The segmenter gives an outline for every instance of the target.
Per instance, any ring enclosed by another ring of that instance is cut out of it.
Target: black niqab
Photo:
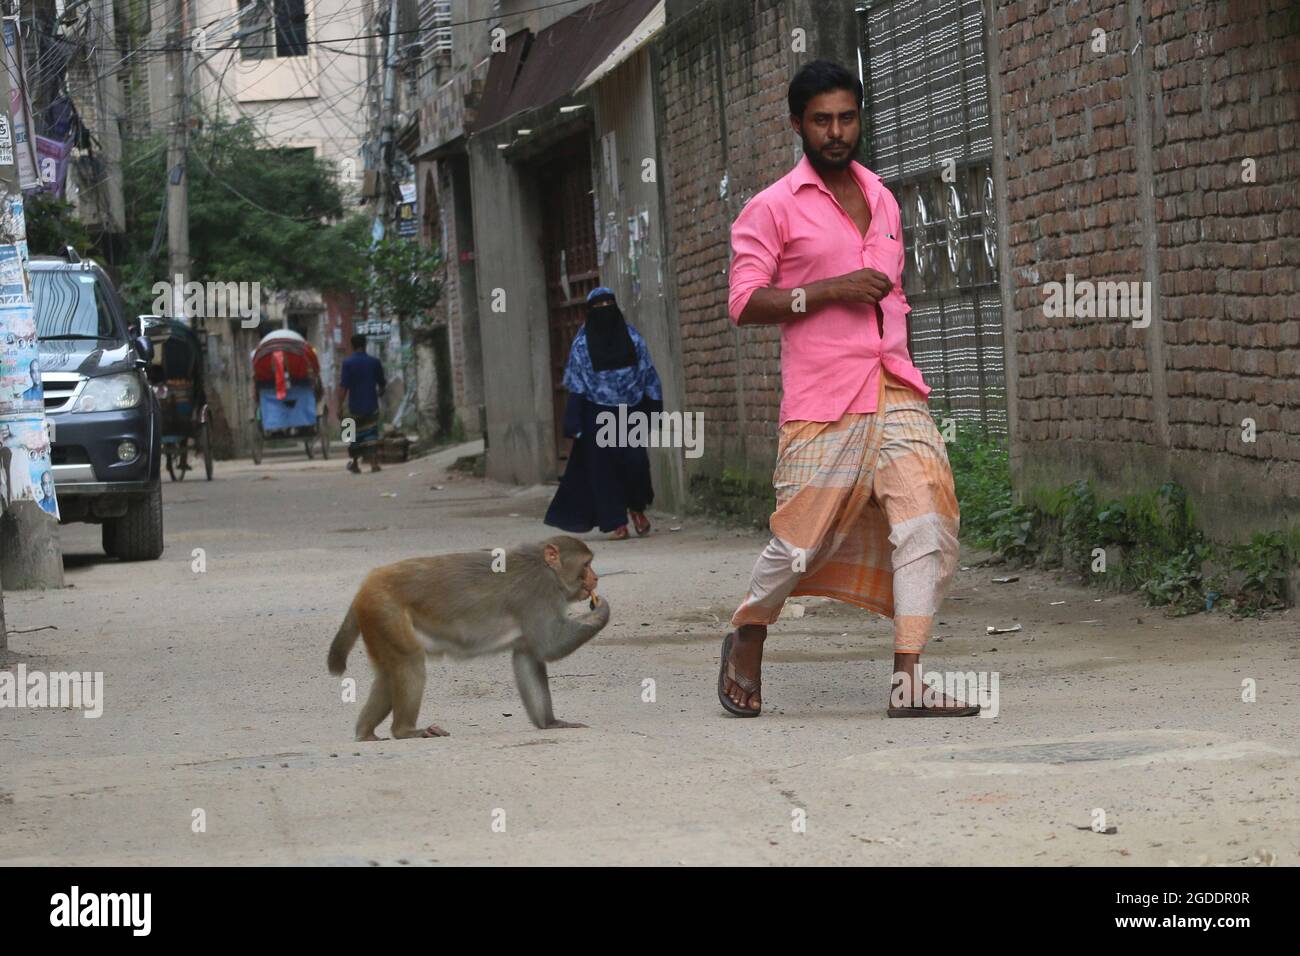
[[[639,360],[635,346],[621,311],[612,297],[603,296],[587,306],[587,318],[585,327],[589,354],[593,370],[597,372],[637,365]]]

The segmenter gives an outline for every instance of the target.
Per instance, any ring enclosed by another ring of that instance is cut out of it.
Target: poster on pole
[[[19,42],[18,17],[6,16],[3,20],[3,63],[9,90],[10,127],[19,178],[19,187],[23,190],[34,189],[40,185],[34,142],[34,126],[24,84],[19,79],[24,73],[22,46]]]
[[[12,166],[14,163],[13,140],[8,117],[0,110],[0,166]]]
[[[0,309],[0,416],[25,416],[42,414],[44,405],[36,327],[31,306]]]
[[[59,515],[54,482],[50,462],[50,444],[44,417],[14,417],[0,416],[0,501],[6,511],[14,501],[32,500],[46,513],[57,519]]]
[[[6,511],[13,501],[34,500],[40,508],[55,518],[59,515],[51,465],[51,443],[43,413],[44,402],[36,325],[32,308],[29,303],[0,309],[0,503]],[[21,290],[21,262],[12,246],[0,246],[0,290],[11,290],[15,262],[18,270],[17,281]]]
[[[26,256],[22,247],[25,243],[0,245],[0,308],[12,308],[26,306],[30,304],[25,277]],[[0,214],[0,228],[4,228],[7,224],[8,217]]]

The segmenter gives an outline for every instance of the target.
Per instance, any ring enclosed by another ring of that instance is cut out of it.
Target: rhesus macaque
[[[504,565],[489,552],[462,553],[405,560],[375,569],[365,577],[328,652],[328,670],[336,676],[344,672],[347,657],[360,634],[376,673],[372,689],[356,724],[356,740],[377,740],[375,729],[392,711],[393,738],[447,736],[447,732],[435,726],[416,728],[425,684],[426,655],[474,656],[511,650],[516,681],[526,711],[536,728],[548,729],[586,726],[555,719],[545,664],[566,657],[599,632],[609,622],[610,604],[594,595],[598,578],[591,566],[593,554],[580,539],[559,535],[541,543],[520,547],[504,554]],[[567,604],[589,598],[591,610],[572,620],[566,614]]]

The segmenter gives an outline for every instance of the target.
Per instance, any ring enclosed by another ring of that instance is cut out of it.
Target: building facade
[[[535,9],[530,4],[471,0],[451,13],[449,58],[417,105],[422,215],[448,251],[447,316],[460,343],[456,401],[481,406],[491,476],[525,484],[554,477],[564,457],[556,426],[561,359],[581,319],[582,294],[598,282],[611,286],[654,350],[672,408],[705,415],[704,456],[657,455],[656,477],[676,501],[708,481],[768,484],[775,455],[780,394],[779,329],[735,329],[726,316],[729,227],[749,198],[787,172],[802,154],[786,113],[786,87],[801,64],[823,57],[857,69],[866,89],[864,161],[885,178],[903,209],[913,354],[932,387],[935,413],[1010,440],[1016,488],[1023,496],[1089,477],[1106,493],[1152,489],[1172,478],[1187,487],[1208,531],[1223,538],[1294,523],[1300,495],[1300,289],[1298,13],[1286,0],[1261,0],[1229,11],[1226,0],[1078,5],[968,0],[872,0],[835,4],[796,0],[666,0],[662,3],[578,3]],[[1091,306],[1074,297],[1091,285]]]
[[[664,4],[655,0],[562,4],[538,8],[533,3],[484,1],[464,4],[465,24],[451,23],[451,63],[420,106],[422,203],[431,228],[444,237],[450,267],[446,287],[447,319],[459,341],[458,400],[471,410],[481,404],[489,477],[525,484],[553,480],[561,472],[568,447],[559,430],[564,397],[561,380],[570,345],[585,316],[585,293],[601,284],[614,288],[624,314],[646,338],[664,384],[666,410],[682,410],[677,327],[671,304],[660,154],[655,133],[655,91],[649,45],[664,23]],[[685,490],[681,449],[655,449],[651,460],[661,503],[681,501]]]

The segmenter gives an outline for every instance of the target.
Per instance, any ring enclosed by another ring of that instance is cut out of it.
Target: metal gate
[[[865,92],[864,123],[869,167],[881,176],[900,202],[906,250],[904,288],[911,307],[911,343],[914,359],[932,389],[931,403],[956,420],[977,423],[990,432],[1006,432],[1005,374],[1001,300],[998,283],[996,227],[983,6],[981,0],[863,0],[857,7],[860,26],[859,69]]]
[[[563,415],[567,396],[563,386],[563,375],[572,341],[585,320],[586,294],[598,284],[598,276],[592,196],[591,155],[587,137],[576,137],[560,148],[537,170],[543,220],[543,255],[545,263],[555,437],[560,460],[567,458],[567,442],[563,437]]]

